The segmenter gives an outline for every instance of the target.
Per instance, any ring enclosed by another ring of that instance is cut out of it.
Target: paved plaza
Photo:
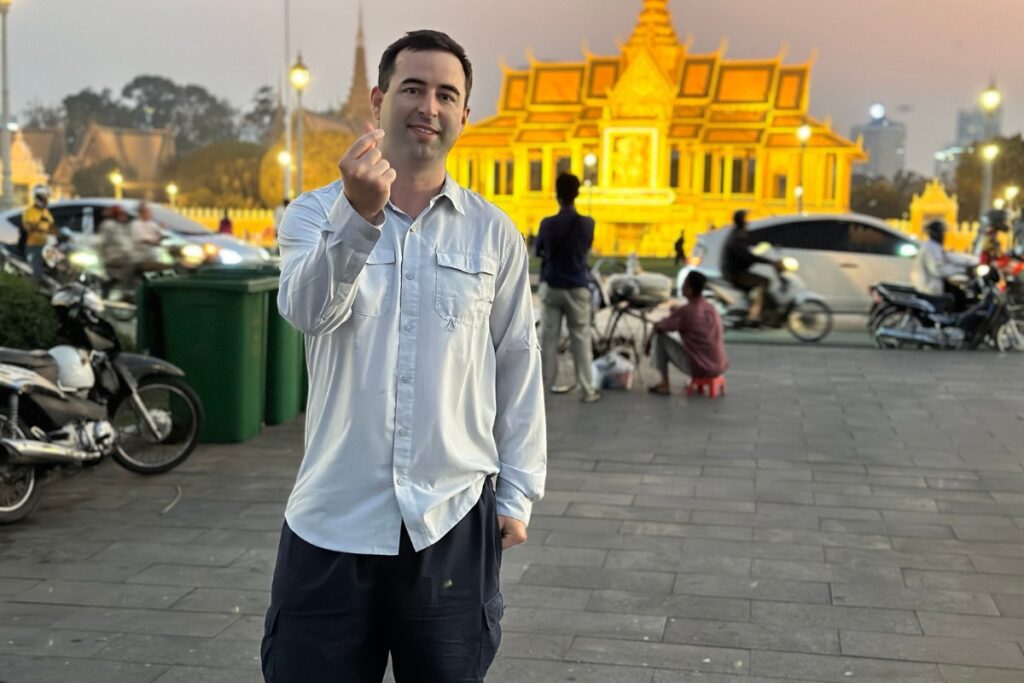
[[[728,396],[722,401],[679,397],[664,399],[642,391],[607,393],[603,402],[586,406],[565,395],[548,400],[550,455],[547,495],[534,511],[528,544],[505,554],[503,644],[488,683],[600,682],[605,683],[765,683],[786,681],[956,683],[1021,683],[1024,672],[1024,358],[993,353],[881,352],[874,349],[734,344]],[[283,509],[301,454],[301,420],[239,445],[201,447],[179,471],[142,479],[109,463],[48,486],[40,509],[24,523],[0,529],[0,682],[221,683],[259,681],[258,647]]]

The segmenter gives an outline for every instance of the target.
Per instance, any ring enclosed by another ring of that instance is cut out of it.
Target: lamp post
[[[282,149],[277,156],[277,162],[282,168],[286,183],[290,178],[290,170],[292,163],[292,154],[286,149]],[[289,187],[285,186],[284,193],[286,198],[290,199]]]
[[[805,124],[797,129],[796,135],[800,145],[800,150],[798,174],[798,184],[794,191],[797,201],[797,209],[798,213],[803,214],[804,210],[804,167],[806,146],[812,134],[812,130],[809,125]]]
[[[998,145],[990,143],[983,146],[980,151],[983,162],[983,179],[981,200],[979,214],[979,220],[984,220],[985,214],[991,208],[992,198],[993,168],[993,163],[1000,153],[1000,149]]]
[[[296,154],[296,194],[301,194],[303,190],[303,118],[302,95],[303,91],[310,81],[310,72],[303,62],[299,51],[296,63],[292,66],[289,74],[292,85],[295,89],[297,95]]]
[[[0,0],[0,41],[2,41],[2,74],[0,78],[2,82],[2,114],[2,130],[0,130],[0,162],[3,166],[2,173],[2,195],[0,203],[4,208],[14,207],[13,187],[11,163],[11,146],[12,132],[7,125],[10,121],[9,83],[8,76],[8,61],[7,16],[13,0]]]
[[[176,199],[179,189],[177,185],[173,182],[172,182],[167,185],[165,189],[168,197],[170,206],[173,208],[176,206]]]
[[[583,160],[584,166],[584,174],[585,178],[584,183],[588,190],[588,216],[592,217],[593,189],[594,182],[592,177],[594,173],[599,159],[595,153],[591,152],[585,155]]]
[[[1002,99],[1002,94],[993,80],[986,89],[981,94],[979,98],[979,102],[985,115],[985,120],[986,124],[984,134],[985,139],[992,139],[996,134],[995,125],[996,115],[1001,105]]]
[[[284,108],[284,116],[283,120],[285,137],[284,150],[289,156],[289,162],[282,164],[283,174],[283,199],[293,199],[293,192],[291,168],[292,132],[292,116],[290,91],[285,87],[283,92]],[[284,0],[284,64],[286,71],[286,75],[290,77],[288,72],[290,59],[290,0]]]
[[[114,186],[115,199],[120,201],[122,198],[122,187],[125,179],[119,170],[115,170],[108,175],[108,180]]]

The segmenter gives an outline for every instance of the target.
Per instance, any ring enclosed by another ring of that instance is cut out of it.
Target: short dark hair
[[[692,293],[697,296],[702,296],[707,281],[707,277],[699,271],[693,270],[686,277],[684,281],[684,288],[689,288]]]
[[[387,47],[382,55],[378,72],[378,87],[383,92],[387,92],[392,77],[395,69],[395,63],[400,52],[406,50],[418,52],[427,51],[438,51],[450,53],[460,61],[465,75],[466,87],[464,104],[468,102],[473,80],[472,71],[472,66],[463,47],[445,33],[432,30],[417,30],[410,32]]]
[[[745,227],[747,223],[747,213],[748,213],[746,209],[739,209],[734,212],[733,217],[733,222],[736,227]]]
[[[573,202],[579,195],[580,180],[576,175],[569,173],[560,173],[556,180],[556,196],[560,203],[565,204]]]

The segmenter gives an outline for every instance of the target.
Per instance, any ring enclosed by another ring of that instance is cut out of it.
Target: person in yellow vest
[[[42,252],[49,235],[56,234],[54,219],[48,208],[49,190],[46,186],[40,185],[33,188],[33,203],[23,211],[22,220],[22,230],[24,239],[25,255],[33,270],[33,275],[36,280],[42,280],[44,265]]]

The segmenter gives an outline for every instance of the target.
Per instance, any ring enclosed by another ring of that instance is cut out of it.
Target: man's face
[[[382,143],[383,154],[393,165],[408,162],[421,164],[432,162],[443,165],[447,155],[466,125],[469,113],[466,103],[466,90],[465,77],[460,60],[450,53],[438,51],[404,51],[398,53],[393,74],[386,94],[375,86],[371,94],[371,105],[378,124],[387,134]]]

